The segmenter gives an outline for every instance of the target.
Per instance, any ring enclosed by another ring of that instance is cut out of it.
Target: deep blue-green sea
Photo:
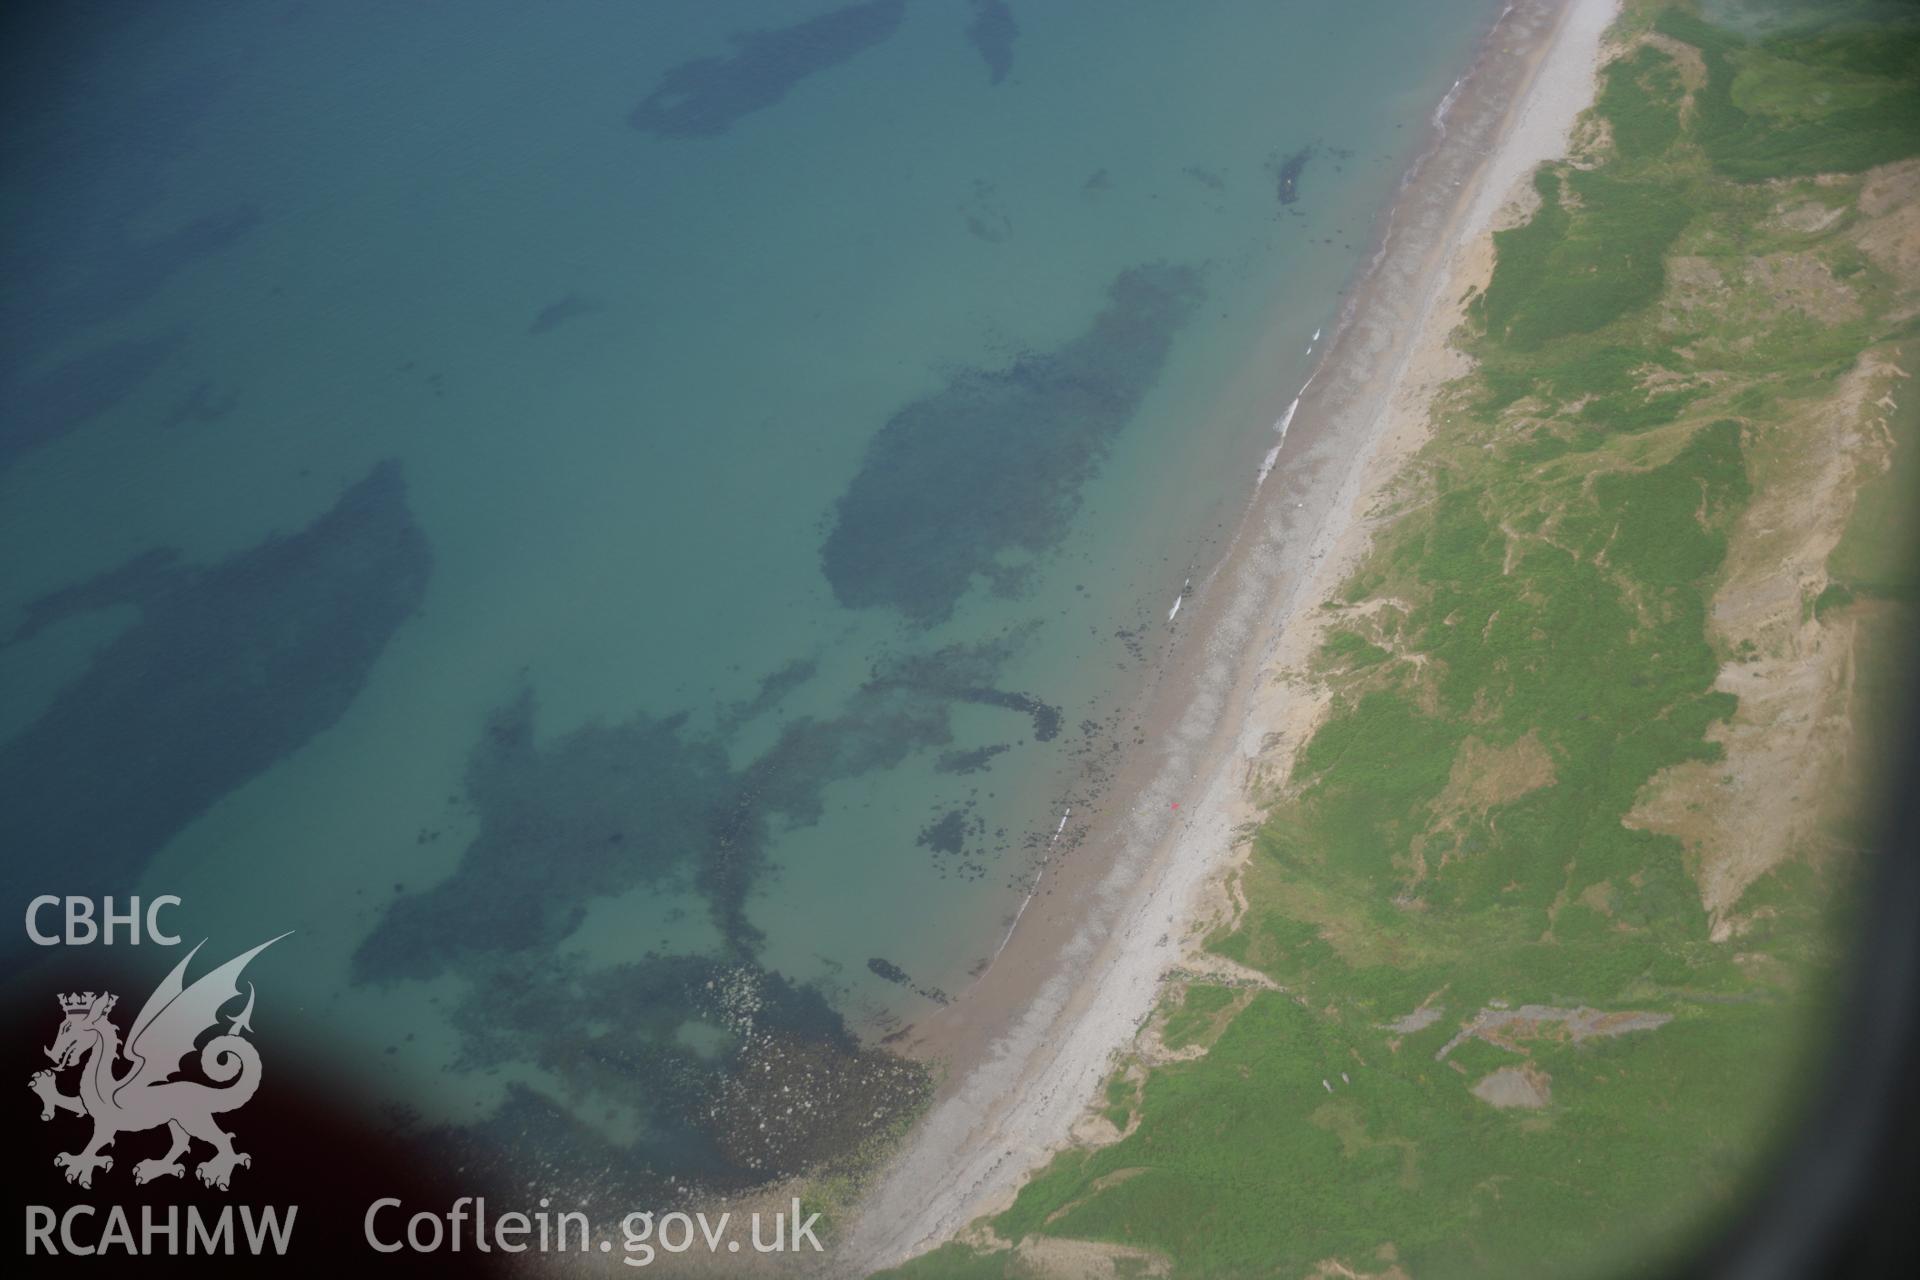
[[[1401,175],[1498,8],[1497,0],[958,1],[334,2],[90,6],[20,19],[7,37],[0,306],[0,774],[9,912],[36,894],[180,896],[170,921],[217,960],[292,929],[255,963],[257,1018],[422,1130],[508,1147],[562,1131],[546,1154],[733,1184],[800,1168],[909,1092],[883,1040],[959,994],[995,951],[1067,806],[1090,806],[1135,731],[1123,710],[1170,642],[1169,604],[1225,544],[1290,400],[1363,268]],[[819,1087],[819,1120],[769,1111],[760,1078]]]

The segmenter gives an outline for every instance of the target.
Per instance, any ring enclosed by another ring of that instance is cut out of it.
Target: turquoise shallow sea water
[[[999,941],[1065,804],[1088,805],[1132,728],[1115,717],[1169,635],[1165,611],[1237,518],[1318,330],[1331,327],[1428,118],[1498,10],[1492,0],[824,5],[178,4],[73,14],[14,43],[5,162],[4,426],[0,428],[0,786],[13,813],[8,893],[180,894],[184,931],[225,955],[293,929],[259,964],[263,1018],[426,1128],[511,1145],[531,1118],[578,1127],[550,1152],[731,1182],[788,1170],[844,1138],[858,1106],[776,1141],[747,1136],[765,1107],[739,1084],[777,1040],[786,1080],[816,1067],[883,1096],[894,1077],[868,1046],[962,988]]]

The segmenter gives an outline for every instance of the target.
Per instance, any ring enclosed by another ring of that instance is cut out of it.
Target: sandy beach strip
[[[1169,628],[1165,660],[1137,706],[1146,746],[1133,752],[1101,804],[1073,818],[995,963],[952,1005],[917,1025],[901,1048],[947,1068],[935,1103],[899,1153],[873,1179],[834,1260],[852,1275],[900,1263],[1008,1204],[1024,1180],[1065,1144],[1115,1062],[1153,1010],[1166,975],[1197,949],[1201,932],[1216,918],[1221,880],[1236,858],[1237,835],[1259,816],[1247,792],[1250,776],[1300,745],[1319,715],[1310,693],[1282,675],[1298,669],[1320,639],[1316,610],[1351,573],[1371,538],[1369,517],[1426,433],[1430,395],[1464,367],[1447,340],[1461,319],[1461,293],[1490,269],[1492,221],[1538,162],[1563,155],[1575,117],[1592,102],[1602,35],[1617,13],[1618,0],[1515,0],[1487,36],[1472,68],[1435,113],[1430,146],[1416,161],[1376,236],[1379,247],[1294,412],[1283,465],[1269,476],[1216,571],[1197,587]]]

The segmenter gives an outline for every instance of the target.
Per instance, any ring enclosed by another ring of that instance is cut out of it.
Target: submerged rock
[[[633,128],[662,137],[709,137],[724,134],[743,116],[777,105],[800,81],[841,63],[894,34],[904,13],[904,0],[871,0],[831,11],[792,26],[741,33],[731,37],[736,50],[730,55],[697,58],[668,69],[655,89],[628,116]]]
[[[898,410],[871,442],[857,474],[837,503],[833,527],[821,549],[822,568],[838,600],[848,608],[891,606],[925,627],[946,619],[977,578],[1019,586],[1019,561],[1052,550],[1066,534],[1086,485],[1159,376],[1176,334],[1203,297],[1199,272],[1189,267],[1156,263],[1123,271],[1108,288],[1105,304],[1084,333],[1049,352],[1027,354],[1003,370],[963,369],[942,390]]]
[[[1019,27],[1008,4],[1003,0],[971,0],[974,15],[967,28],[967,36],[988,68],[992,83],[1001,84],[1012,68],[1014,44],[1019,34]]]
[[[338,720],[361,690],[389,640],[421,604],[432,564],[428,544],[409,511],[401,468],[389,460],[344,492],[334,506],[302,531],[278,535],[207,568],[179,567],[168,554],[150,553],[87,584],[66,588],[30,608],[22,635],[86,609],[124,602],[137,606],[140,619],[102,649],[83,675],[59,693],[42,715],[0,749],[0,794],[7,796],[10,854],[0,875],[8,900],[23,903],[35,894],[125,894],[152,855],[219,798],[253,778]]]

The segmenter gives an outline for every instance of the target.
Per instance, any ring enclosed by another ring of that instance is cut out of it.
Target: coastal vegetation
[[[1183,978],[1098,1101],[1108,1140],[1073,1145],[1031,1179],[1008,1209],[895,1274],[924,1278],[1049,1275],[1049,1241],[1083,1242],[1115,1276],[1604,1274],[1670,1257],[1736,1210],[1792,1128],[1845,974],[1841,933],[1873,811],[1873,786],[1843,761],[1866,758],[1902,679],[1896,656],[1914,621],[1918,411],[1906,375],[1920,355],[1920,23],[1877,6],[1783,8],[1758,30],[1718,26],[1690,3],[1629,2],[1571,157],[1535,175],[1537,206],[1495,237],[1495,264],[1454,339],[1475,364],[1433,402],[1431,441],[1393,487],[1367,559],[1315,623],[1325,639],[1306,673],[1329,708],[1313,733],[1278,767],[1237,885],[1243,905],[1207,942],[1246,979]]]

